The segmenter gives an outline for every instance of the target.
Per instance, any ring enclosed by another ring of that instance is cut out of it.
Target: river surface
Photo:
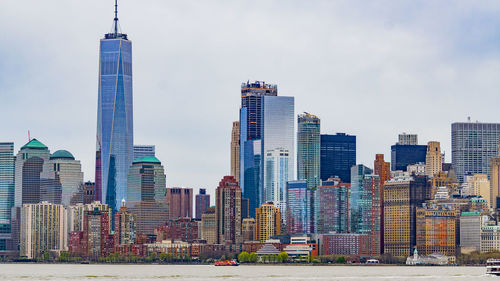
[[[500,280],[500,277],[485,275],[485,267],[429,267],[389,266],[261,266],[245,265],[237,267],[217,267],[210,265],[92,265],[50,264],[0,264],[0,280],[4,281],[11,280],[90,280],[94,281],[107,280],[198,280],[330,280],[438,280],[442,281],[451,280]]]

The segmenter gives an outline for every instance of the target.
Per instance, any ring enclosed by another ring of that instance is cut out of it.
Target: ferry
[[[486,265],[487,270],[487,274],[491,274],[493,275],[500,276],[500,259],[488,259]]]
[[[237,261],[231,260],[225,260],[223,261],[219,261],[215,262],[214,266],[239,266],[239,263],[235,262]]]

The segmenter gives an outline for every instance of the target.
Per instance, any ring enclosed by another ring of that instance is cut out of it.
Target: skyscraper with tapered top
[[[112,33],[105,34],[104,38],[100,40],[99,71],[99,82],[97,124],[96,175],[96,199],[103,201],[116,211],[119,207],[121,201],[127,199],[127,176],[128,170],[133,160],[133,111],[132,78],[132,43],[125,34],[119,31],[116,0],[115,1],[115,15]]]

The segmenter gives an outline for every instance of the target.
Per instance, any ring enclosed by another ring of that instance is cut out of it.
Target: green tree
[[[159,258],[161,262],[166,262],[167,260],[167,254],[165,253],[160,253]]]
[[[158,259],[158,256],[156,252],[152,252],[151,254],[150,252],[149,258],[152,259],[150,260],[154,262],[155,261]]]
[[[286,252],[282,251],[279,255],[278,253],[278,261],[283,262],[287,262],[289,258],[288,254]]]
[[[252,263],[254,263],[258,261],[258,255],[254,252],[253,252],[249,254],[248,261]]]
[[[44,252],[42,255],[42,260],[44,261],[48,261],[50,258],[50,256],[48,252]]]
[[[240,263],[244,263],[249,262],[249,258],[250,254],[248,252],[244,251],[240,253],[237,258]]]
[[[69,252],[68,252],[62,251],[64,252],[61,252],[58,258],[58,261],[61,262],[68,262],[70,260],[70,256]]]
[[[346,262],[346,258],[343,256],[339,256],[336,261],[336,263],[340,263],[345,264]]]

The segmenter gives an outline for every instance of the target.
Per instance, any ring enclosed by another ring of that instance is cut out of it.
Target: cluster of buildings
[[[47,253],[56,256],[62,252],[94,261],[113,253],[146,257],[152,253],[166,253],[178,258],[191,257],[214,257],[246,251],[264,255],[286,252],[293,257],[324,255],[346,255],[369,258],[387,254],[398,257],[407,257],[418,251],[422,256],[410,259],[417,264],[420,258],[444,257],[451,260],[460,252],[500,250],[500,229],[498,212],[500,205],[500,163],[499,148],[500,124],[472,122],[455,123],[451,124],[452,162],[446,163],[438,141],[430,141],[425,145],[419,145],[417,135],[403,133],[391,148],[391,162],[386,162],[383,154],[375,154],[373,165],[369,167],[356,162],[356,136],[344,133],[322,134],[320,117],[310,113],[295,115],[294,97],[278,95],[278,86],[260,81],[246,82],[241,85],[240,119],[232,123],[230,176],[224,176],[216,188],[214,205],[210,206],[210,196],[203,187],[195,197],[192,188],[167,188],[165,168],[155,154],[155,145],[135,145],[133,139],[132,69],[132,44],[127,35],[119,31],[115,12],[114,31],[105,35],[100,44],[98,111],[95,175],[94,182],[85,182],[80,163],[68,150],[51,151],[38,139],[31,139],[14,154],[14,142],[0,142],[0,255],[36,259]]]

